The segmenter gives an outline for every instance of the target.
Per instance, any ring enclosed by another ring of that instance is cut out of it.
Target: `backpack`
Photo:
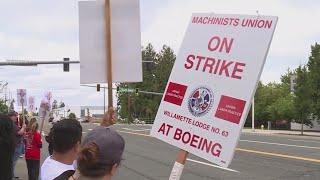
[[[64,172],[54,179],[55,180],[68,180],[75,172],[75,170],[69,170]]]

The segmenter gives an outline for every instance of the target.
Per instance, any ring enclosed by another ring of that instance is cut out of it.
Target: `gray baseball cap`
[[[122,156],[124,149],[125,145],[125,141],[124,140],[115,130],[108,127],[98,126],[87,134],[83,141],[82,146],[91,145],[89,144],[94,143],[98,146],[100,155],[99,162],[100,163],[111,165],[118,163],[122,160]]]

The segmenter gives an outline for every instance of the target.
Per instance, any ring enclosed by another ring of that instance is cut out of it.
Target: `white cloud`
[[[6,52],[0,54],[0,59],[23,59],[56,60],[62,60],[63,57],[69,57],[74,60],[78,60],[78,47],[76,43],[66,42],[64,43],[41,39],[25,37],[14,36],[7,33],[0,33],[0,52]]]

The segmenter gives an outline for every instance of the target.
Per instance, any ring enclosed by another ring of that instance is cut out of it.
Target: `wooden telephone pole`
[[[106,45],[107,69],[107,74],[108,94],[108,108],[113,107],[113,102],[112,83],[112,48],[111,29],[111,6],[110,1],[112,0],[106,0],[105,3],[105,18],[106,24],[105,22],[106,28]]]

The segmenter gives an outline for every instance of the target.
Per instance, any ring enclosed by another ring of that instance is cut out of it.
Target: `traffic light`
[[[63,71],[65,72],[69,72],[69,63],[64,63],[63,66]],[[70,59],[68,58],[63,58],[63,61],[66,62],[70,61]]]
[[[97,91],[100,92],[100,84],[97,84]]]
[[[138,95],[139,93],[139,89],[137,87],[135,90],[135,94]]]

